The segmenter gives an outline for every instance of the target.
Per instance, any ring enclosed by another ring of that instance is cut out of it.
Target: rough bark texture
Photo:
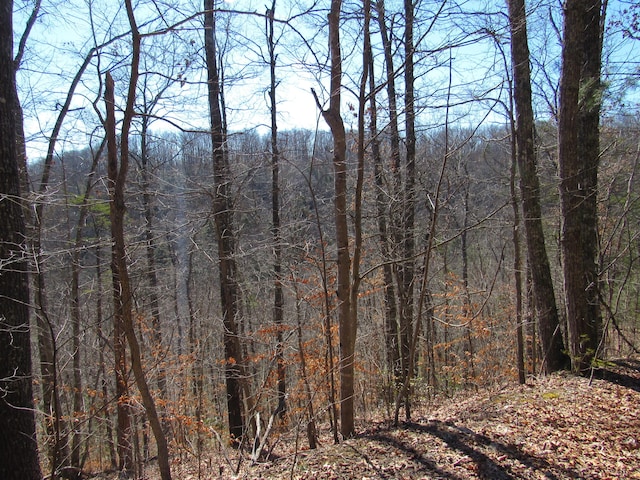
[[[534,294],[534,299],[538,317],[539,334],[543,352],[542,371],[549,373],[567,367],[567,359],[564,350],[550,267],[545,245],[540,202],[540,190],[536,167],[534,118],[532,108],[528,42],[527,38],[526,17],[524,0],[508,0],[512,42],[511,46],[514,83],[514,93],[516,108],[517,161],[520,173],[520,184],[529,267],[531,272]]]
[[[213,0],[204,0],[205,16],[205,49],[208,77],[208,95],[213,156],[214,188],[213,212],[218,246],[218,259],[221,301],[224,330],[225,370],[229,429],[233,445],[238,445],[244,431],[243,399],[242,392],[242,354],[238,333],[237,317],[239,312],[238,297],[237,268],[234,256],[235,252],[235,241],[233,223],[233,208],[231,184],[231,177],[225,145],[225,135],[221,104],[220,83],[216,56],[214,6]]]
[[[39,465],[35,429],[32,389],[29,311],[29,296],[27,262],[23,255],[25,228],[20,193],[15,115],[16,111],[14,86],[15,82],[12,53],[13,43],[12,14],[13,1],[5,1],[0,8],[0,433],[0,477],[4,480],[40,480],[42,476]]]
[[[563,219],[562,246],[569,346],[573,371],[584,372],[589,368],[597,350],[601,334],[601,320],[598,296],[597,237],[597,180],[599,157],[600,74],[601,64],[601,16],[602,2],[598,0],[580,1],[570,0],[565,3],[564,38],[560,92],[559,125],[559,156],[561,183],[560,188]]]

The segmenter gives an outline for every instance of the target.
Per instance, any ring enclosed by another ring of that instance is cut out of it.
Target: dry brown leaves
[[[364,424],[358,437],[334,446],[328,439],[316,450],[296,451],[292,439],[289,444],[282,437],[273,452],[280,456],[275,460],[251,466],[246,460],[237,474],[233,474],[229,464],[212,454],[198,476],[189,465],[176,466],[174,478],[187,479],[235,478],[258,479],[459,479],[640,479],[640,362],[618,366],[609,365],[602,379],[591,379],[559,374],[532,380],[525,386],[509,385],[497,391],[484,392],[443,400],[438,408],[433,408],[414,421],[394,428],[383,422]]]
[[[243,478],[345,479],[640,479],[640,375],[636,369],[617,368],[606,372],[605,379],[590,379],[561,374],[537,379],[524,386],[510,386],[496,392],[486,392],[448,400],[446,404],[417,420],[394,429],[381,424],[364,430],[357,438],[313,452],[299,453],[294,464],[292,457],[244,471]],[[610,380],[622,381],[625,385],[614,383]]]

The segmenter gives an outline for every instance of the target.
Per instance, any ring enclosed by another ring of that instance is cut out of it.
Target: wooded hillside
[[[75,478],[103,472],[141,479],[152,470],[160,479],[244,475],[253,478],[352,478],[352,474],[381,478],[602,478],[629,478],[638,466],[636,370],[627,369],[631,390],[592,378],[605,369],[611,380],[624,360],[640,354],[640,221],[638,81],[638,5],[624,1],[523,2],[328,1],[260,4],[206,0],[201,4],[127,0],[106,4],[23,0],[0,18],[5,39],[0,65],[8,66],[0,134],[9,139],[2,148],[0,207],[1,392],[21,395],[2,397],[2,412],[21,411],[21,422],[0,414],[0,431],[29,439],[31,478]],[[21,458],[27,447],[7,444],[5,458]],[[580,456],[552,457],[579,448]],[[597,423],[616,440],[601,437]]]

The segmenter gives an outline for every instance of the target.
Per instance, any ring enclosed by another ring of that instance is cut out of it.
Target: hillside
[[[380,424],[364,428],[360,436],[341,445],[299,454],[293,472],[293,478],[318,479],[418,479],[427,478],[470,479],[564,479],[573,478],[596,479],[617,479],[640,478],[640,362],[621,362],[601,372],[604,379],[586,379],[563,374],[538,379],[524,386],[511,385],[500,390],[456,398],[411,423],[407,423],[396,429]],[[288,457],[272,465],[264,465],[247,474],[247,478],[291,478],[292,458]]]
[[[512,384],[497,390],[464,395],[440,401],[440,406],[427,408],[412,422],[393,428],[388,424],[371,420],[359,425],[359,436],[336,446],[327,437],[317,450],[295,450],[295,438],[281,438],[273,449],[274,459],[251,466],[247,460],[241,462],[238,474],[233,473],[238,464],[220,453],[207,452],[208,460],[199,478],[294,479],[492,479],[640,479],[640,360],[628,360],[609,364],[590,379],[561,374],[531,380],[524,386]],[[198,478],[193,465],[176,462],[173,477],[187,480]],[[299,445],[305,443],[300,436]]]

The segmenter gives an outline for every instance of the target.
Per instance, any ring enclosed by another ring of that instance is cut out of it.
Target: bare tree
[[[352,308],[351,257],[349,243],[347,192],[346,135],[341,113],[342,61],[340,39],[341,0],[332,0],[328,18],[329,33],[330,75],[329,105],[327,109],[322,109],[320,102],[316,95],[316,102],[333,135],[334,201],[334,214],[337,256],[337,277],[338,317],[340,348],[340,430],[343,437],[348,438],[354,435],[354,381],[355,345],[357,325],[356,311]]]
[[[282,242],[280,212],[280,156],[278,144],[277,104],[276,89],[277,85],[276,70],[277,56],[275,52],[274,29],[274,21],[276,1],[273,0],[271,8],[267,9],[266,15],[267,29],[267,43],[269,58],[270,84],[269,89],[269,95],[271,118],[271,159],[272,181],[271,189],[272,195],[272,226],[274,261],[273,269],[274,279],[274,296],[273,317],[276,330],[276,339],[277,383],[278,401],[277,412],[283,417],[286,413],[286,372],[283,351],[283,327],[284,299],[282,281]]]
[[[217,60],[215,32],[214,0],[204,0],[205,55],[208,79],[208,93],[214,178],[213,210],[218,248],[218,262],[220,281],[220,291],[224,332],[225,378],[226,382],[228,419],[232,445],[239,446],[245,430],[243,410],[242,379],[242,365],[243,359],[239,336],[238,322],[239,308],[239,289],[237,277],[237,265],[234,257],[236,244],[233,222],[233,205],[231,176],[226,144],[220,81]]]
[[[126,250],[124,235],[124,220],[125,208],[124,189],[127,177],[129,160],[129,134],[132,121],[135,114],[134,108],[139,70],[141,36],[135,19],[132,2],[124,0],[132,36],[132,50],[131,69],[123,121],[121,131],[119,160],[116,140],[115,119],[114,82],[109,72],[106,79],[105,102],[107,106],[107,121],[105,127],[107,131],[108,164],[112,245],[112,274],[113,278],[114,318],[115,326],[120,325],[128,342],[131,356],[131,364],[136,382],[156,443],[158,454],[158,464],[162,480],[171,480],[171,475],[167,442],[159,419],[154,401],[147,383],[141,361],[141,352],[134,328],[132,312],[132,294],[128,272]],[[131,465],[123,464],[125,469]],[[123,452],[128,456],[129,452]]]

